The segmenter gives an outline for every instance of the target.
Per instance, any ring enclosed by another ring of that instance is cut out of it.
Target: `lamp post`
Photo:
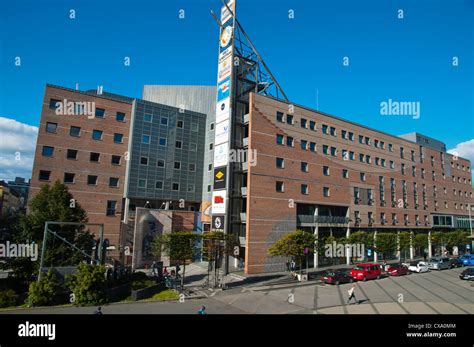
[[[308,259],[309,249],[310,251],[309,247],[305,247],[304,252],[306,256],[306,274],[308,274]]]

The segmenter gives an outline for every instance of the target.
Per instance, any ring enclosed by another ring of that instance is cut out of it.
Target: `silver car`
[[[445,257],[432,257],[427,263],[428,267],[433,270],[438,270],[449,269],[451,268],[451,264],[449,258]]]

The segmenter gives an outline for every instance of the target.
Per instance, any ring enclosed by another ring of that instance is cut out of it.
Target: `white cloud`
[[[0,117],[0,180],[13,180],[16,176],[30,178],[32,168],[38,131],[38,127],[25,124],[12,119]]]
[[[474,161],[474,139],[471,139],[471,140],[457,144],[453,149],[448,150],[448,153],[455,155],[459,157],[464,158],[470,160],[472,164]]]

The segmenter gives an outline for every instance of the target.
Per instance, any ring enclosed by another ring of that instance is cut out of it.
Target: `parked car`
[[[462,267],[463,266],[463,262],[461,258],[450,258],[451,269],[452,268]]]
[[[422,273],[431,271],[427,264],[424,262],[420,262],[416,263],[410,263],[410,265],[408,268],[409,271],[413,272]]]
[[[390,276],[400,276],[404,275],[409,274],[408,268],[405,266],[401,264],[393,264],[388,267],[387,272]]]
[[[451,267],[451,263],[448,257],[441,257],[437,256],[439,257],[432,257],[427,263],[427,264],[430,269],[437,270],[450,269]]]
[[[474,268],[468,268],[464,270],[459,274],[459,278],[462,280],[474,280]]]
[[[352,283],[353,279],[350,275],[348,271],[337,270],[335,271],[329,270],[324,273],[321,277],[321,281],[328,284],[333,284],[338,285],[344,283]]]
[[[470,265],[474,265],[474,255],[470,254],[465,254],[460,258],[463,262],[463,265],[466,266]]]
[[[353,279],[357,280],[361,280],[365,281],[371,279],[380,278],[382,273],[381,269],[379,265],[374,263],[367,263],[365,264],[359,264],[354,268],[351,270],[350,275]]]

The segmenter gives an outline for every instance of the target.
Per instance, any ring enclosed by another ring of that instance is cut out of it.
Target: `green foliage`
[[[151,298],[147,300],[178,300],[179,298],[179,294],[175,290],[171,290],[167,289],[156,294]]]
[[[411,236],[411,233],[409,232],[400,232],[399,235],[399,247],[401,252],[411,249],[410,248],[411,241],[410,243]]]
[[[270,255],[275,256],[292,257],[300,268],[303,262],[304,257],[306,256],[305,252],[305,248],[314,249],[316,240],[315,236],[311,233],[305,232],[302,230],[297,230],[285,235],[279,240],[275,243],[269,247],[268,251]]]
[[[469,238],[469,232],[460,230],[458,230],[447,233],[446,242],[446,246],[451,249],[455,246],[459,246],[464,245],[470,243]]]
[[[13,289],[0,289],[0,308],[9,307],[10,307],[18,305],[19,297],[15,292]]]
[[[75,299],[74,303],[80,305],[94,305],[103,304],[106,300],[106,288],[105,267],[101,265],[90,265],[82,262],[78,267],[76,274],[68,277],[67,285],[73,294]]]
[[[428,235],[425,233],[416,233],[413,239],[413,246],[416,248],[421,250],[428,247]]]
[[[42,274],[40,282],[36,281],[31,282],[29,288],[29,292],[27,300],[27,304],[30,306],[49,306],[55,304],[55,298],[61,289],[62,285],[57,273],[54,269],[50,269],[46,274]]]
[[[376,243],[376,251],[382,254],[383,255],[390,252],[396,252],[397,250],[397,234],[395,233],[377,233],[376,240],[375,245]]]
[[[134,272],[132,275],[132,290],[136,290],[146,288],[151,286],[156,285],[156,281],[155,281],[151,279],[143,272],[137,271],[139,272]]]

